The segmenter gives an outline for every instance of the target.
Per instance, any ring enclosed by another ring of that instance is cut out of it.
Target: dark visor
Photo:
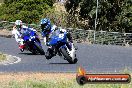
[[[43,24],[41,24],[41,29],[44,29],[47,25],[47,23]]]
[[[16,25],[17,28],[21,28],[21,25]]]

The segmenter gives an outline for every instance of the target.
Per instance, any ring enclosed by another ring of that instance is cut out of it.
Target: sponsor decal
[[[87,74],[85,70],[81,67],[79,67],[78,70],[78,72],[76,76],[77,83],[81,85],[88,83],[130,83],[131,79],[131,76],[128,74]]]

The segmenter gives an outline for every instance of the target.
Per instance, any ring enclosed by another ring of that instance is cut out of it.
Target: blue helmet
[[[42,31],[45,32],[46,31],[50,31],[51,29],[51,24],[49,19],[45,18],[40,20],[42,21],[40,22]]]

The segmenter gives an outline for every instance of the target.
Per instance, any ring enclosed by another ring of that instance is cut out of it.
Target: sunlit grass
[[[6,59],[6,56],[1,53],[0,54],[0,62]]]

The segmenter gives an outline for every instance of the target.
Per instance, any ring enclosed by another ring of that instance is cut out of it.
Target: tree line
[[[98,0],[98,5],[97,22],[97,29],[95,30],[113,31],[124,32],[132,32],[132,0]],[[82,27],[85,29],[95,29],[94,24],[95,26],[96,10],[97,4],[97,0],[67,0],[67,1],[65,5],[66,9],[70,16],[71,14],[75,20],[73,20],[73,23]],[[86,24],[80,22],[84,21]],[[86,21],[88,22],[85,22]]]
[[[95,22],[96,14],[97,0],[66,0],[65,6],[66,12],[56,12],[54,8],[54,2],[57,0],[4,0],[4,4],[0,5],[0,20],[15,21],[16,19],[20,19],[24,22],[27,23],[39,23],[40,19],[44,17],[48,17],[51,19],[52,23],[61,24],[58,26],[71,27],[78,28],[82,28],[86,30],[90,29],[95,30]],[[99,2],[98,6],[97,21],[97,25],[96,30],[112,31],[123,32],[132,32],[132,0],[98,0]]]
[[[53,8],[53,1],[51,0],[4,0],[4,5],[3,3],[0,7],[0,18],[1,20],[14,21],[18,19],[20,19],[26,23],[36,23],[40,20],[41,16],[42,18],[44,13],[45,14],[48,10]]]

